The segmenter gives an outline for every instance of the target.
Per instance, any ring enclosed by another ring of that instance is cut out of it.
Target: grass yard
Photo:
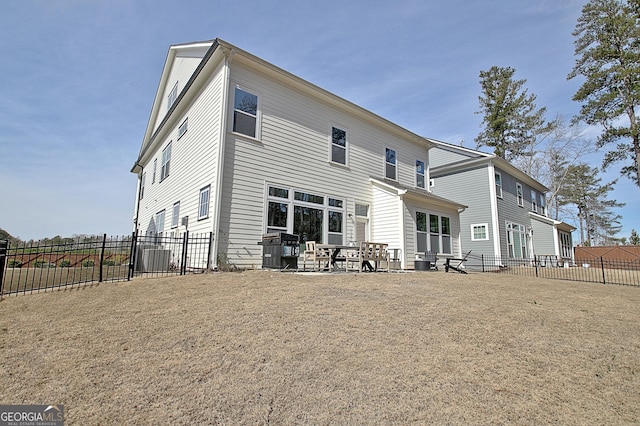
[[[501,274],[389,273],[347,274],[298,274],[267,271],[249,271],[241,273],[217,273],[100,284],[91,287],[6,298],[0,303],[0,404],[65,404],[66,424],[411,424],[638,424],[640,417],[640,288],[551,280]]]

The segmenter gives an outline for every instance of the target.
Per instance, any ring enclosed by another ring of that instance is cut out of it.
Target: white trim
[[[470,224],[471,237],[471,241],[488,241],[489,239],[489,232],[488,223],[478,223],[474,224]],[[474,228],[476,227],[484,227],[485,229],[485,238],[475,238]]]
[[[229,128],[231,133],[237,136],[260,142],[261,139],[262,101],[263,96],[261,92],[255,89],[250,85],[232,80],[228,77],[227,77],[233,86],[232,95],[231,95],[227,84],[226,102],[228,106],[231,106],[228,111],[229,115]],[[256,96],[257,100],[256,111],[256,119],[255,136],[248,135],[243,133],[237,132],[233,130],[235,110],[235,98],[236,88],[250,94]]]
[[[490,190],[491,215],[492,229],[492,234],[494,250],[494,255],[498,258],[502,257],[501,248],[500,231],[499,227],[498,214],[498,205],[497,207],[498,200],[496,192],[495,175],[497,173],[501,175],[501,173],[495,170],[495,167],[492,163],[488,168],[489,180],[491,184],[489,188]]]
[[[349,168],[350,144],[350,140],[349,136],[350,132],[347,126],[342,125],[337,123],[332,123],[334,124],[329,125],[329,133],[328,156],[328,163],[334,165]],[[333,160],[332,152],[333,146],[333,129],[335,128],[345,133],[345,164]]]
[[[224,72],[222,87],[223,87],[221,117],[222,115],[219,137],[219,145],[217,167],[215,175],[215,190],[213,190],[215,211],[213,215],[212,225],[213,245],[209,262],[217,270],[217,261],[219,249],[220,239],[217,232],[220,227],[221,216],[223,176],[224,176],[225,148],[227,132],[227,126],[230,119],[224,119],[225,114],[233,116],[229,112],[229,91],[231,83],[230,74],[230,65],[234,52],[233,50],[224,50],[225,57],[223,66]]]
[[[523,186],[520,182],[516,182],[516,199],[518,207],[524,207],[524,190]]]

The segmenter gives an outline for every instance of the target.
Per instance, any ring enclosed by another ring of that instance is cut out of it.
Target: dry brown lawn
[[[394,273],[342,274],[298,274],[269,271],[251,271],[240,273],[219,273],[102,284],[90,287],[5,298],[0,304],[0,404],[64,404],[68,425],[117,424],[543,424],[638,424],[640,417],[640,288],[528,278],[497,274]]]

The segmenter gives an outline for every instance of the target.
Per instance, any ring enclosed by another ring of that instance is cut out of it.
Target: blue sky
[[[586,0],[489,0],[477,2],[459,0],[333,1],[252,1],[184,0],[177,2],[150,0],[39,0],[4,1],[0,18],[0,46],[2,51],[0,105],[0,227],[23,239],[90,234],[123,235],[131,232],[137,180],[129,171],[136,160],[169,45],[219,37],[317,85],[370,110],[418,134],[475,149],[474,139],[481,129],[477,98],[480,94],[479,72],[495,65],[516,68],[516,78],[527,80],[526,87],[537,96],[538,107],[546,106],[551,120],[557,113],[571,118],[580,108],[571,99],[580,82],[565,80],[574,63],[572,30]],[[633,228],[639,230],[640,190],[622,178],[612,197],[628,204],[616,212],[624,216],[622,236],[628,236]],[[614,167],[602,182],[614,179],[619,167]],[[593,166],[600,166],[597,156],[589,159]]]

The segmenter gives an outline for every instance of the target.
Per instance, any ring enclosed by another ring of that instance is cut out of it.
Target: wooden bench
[[[371,242],[361,242],[359,247],[355,247],[346,249],[345,262],[345,269],[350,272],[351,270],[361,272],[366,268],[370,271],[378,271],[379,268],[388,272],[390,268],[390,258],[388,250],[388,244]],[[386,265],[386,269],[380,268],[383,261]]]

